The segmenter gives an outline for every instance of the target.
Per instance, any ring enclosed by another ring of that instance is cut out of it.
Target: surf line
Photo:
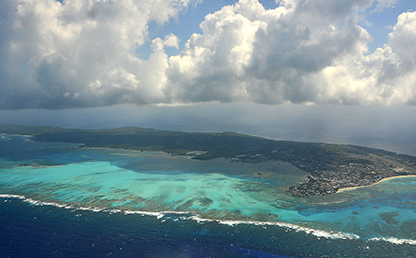
[[[312,235],[318,238],[337,239],[343,239],[354,240],[362,238],[354,233],[348,233],[315,229],[305,227],[285,222],[250,221],[236,220],[226,220],[202,218],[198,215],[191,212],[171,211],[152,212],[150,211],[136,211],[95,207],[79,207],[68,204],[62,204],[51,202],[38,201],[23,195],[7,194],[0,194],[0,198],[5,199],[19,199],[32,205],[39,206],[54,206],[59,208],[68,209],[75,211],[104,212],[113,213],[120,213],[126,215],[135,215],[156,217],[158,219],[164,219],[160,222],[165,222],[172,215],[183,215],[178,218],[172,219],[173,221],[182,220],[193,220],[199,223],[213,222],[232,227],[243,224],[248,224],[260,226],[277,226],[289,230],[293,230],[297,232],[303,232],[309,235]],[[398,245],[408,244],[411,245],[416,245],[416,240],[410,239],[402,239],[391,237],[373,237],[375,238],[363,239],[365,241],[383,241]]]
[[[41,201],[32,199],[22,195],[4,194],[0,194],[0,198],[7,198],[5,199],[14,198],[35,206],[52,206],[69,210],[77,211],[106,212],[111,214],[116,213],[120,213],[126,215],[131,215],[135,214],[143,216],[150,216],[155,217],[158,219],[163,219],[162,222],[166,222],[166,219],[171,219],[174,221],[179,220],[193,220],[199,223],[213,222],[224,225],[233,227],[237,225],[246,224],[261,226],[276,226],[290,230],[294,230],[297,232],[302,232],[319,238],[336,239],[359,239],[359,236],[351,233],[338,232],[334,231],[327,231],[305,227],[285,222],[259,221],[229,220],[203,218],[200,214],[196,214],[192,212],[178,211],[136,211],[120,209],[115,209],[100,207],[89,207],[72,205],[72,204]],[[176,215],[180,217],[172,219],[171,215]]]
[[[387,181],[392,179],[401,178],[412,177],[416,177],[416,175],[402,175],[400,176],[396,176],[385,178],[379,181],[369,185],[365,185],[353,187],[349,187],[341,188],[335,193],[340,193],[344,191],[348,191],[352,190],[366,187],[370,187],[378,184],[384,181]]]

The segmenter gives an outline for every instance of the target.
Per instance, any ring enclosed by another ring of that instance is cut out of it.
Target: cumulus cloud
[[[324,97],[328,102],[337,103],[365,104],[370,103],[397,104],[415,104],[416,96],[416,66],[415,62],[416,46],[416,12],[408,12],[400,15],[398,21],[390,35],[390,42],[382,48],[378,48],[375,52],[368,55],[359,54],[361,55],[348,56],[343,59],[336,60],[333,66],[326,67],[319,73],[312,75],[316,84],[322,82],[323,87],[326,94]]]
[[[194,34],[188,42],[185,50],[181,55],[170,58],[169,77],[171,82],[167,87],[168,94],[179,101],[217,100],[222,101],[243,100],[264,103],[274,103],[315,101],[321,89],[319,84],[311,84],[307,77],[320,72],[327,67],[333,65],[336,60],[349,55],[358,55],[363,52],[370,37],[367,32],[356,24],[355,10],[371,5],[371,1],[290,1],[292,0],[280,1],[281,6],[273,10],[265,10],[258,1],[243,0],[232,6],[228,6],[217,12],[206,17],[205,21],[201,24],[203,34]]]
[[[33,108],[55,109],[92,106],[105,106],[123,103],[152,104],[241,101],[274,104],[284,103],[391,104],[399,103],[416,104],[416,63],[416,12],[407,12],[399,16],[391,34],[389,43],[373,53],[367,54],[367,45],[372,36],[358,24],[360,11],[369,8],[374,4],[373,0],[280,0],[276,9],[266,9],[256,0],[242,0],[207,16],[200,25],[202,33],[192,35],[179,55],[169,57],[165,51],[166,47],[179,47],[179,39],[171,33],[164,38],[149,39],[148,25],[151,21],[163,24],[175,18],[192,3],[199,2],[188,0],[99,1],[68,0],[61,3],[54,0],[12,0],[0,2],[0,109]],[[147,60],[138,57],[137,49],[151,39],[151,54]],[[384,9],[394,6],[395,0],[379,0],[376,8]]]
[[[164,71],[166,59],[159,46],[177,46],[177,39],[170,34],[163,43],[159,44],[156,38],[154,51],[148,60],[139,59],[135,52],[138,47],[144,44],[148,37],[148,24],[153,21],[162,24],[177,16],[189,4],[189,0],[99,1],[68,0],[61,3],[54,0],[11,0],[0,3],[0,47],[0,65],[1,87],[0,108],[56,108],[109,105],[126,102],[139,103],[163,102],[163,95],[158,87],[149,76],[157,76]]]
[[[235,100],[274,104],[283,103],[316,103],[361,104],[381,103],[385,104],[410,103],[416,99],[413,90],[415,85],[414,70],[415,34],[414,17],[415,13],[406,13],[401,15],[390,37],[390,43],[371,54],[367,54],[367,44],[371,39],[369,33],[357,24],[359,18],[357,12],[370,7],[374,1],[328,0],[289,0],[279,1],[280,6],[272,10],[266,10],[255,0],[242,0],[233,6],[228,6],[217,12],[206,17],[205,21],[201,24],[203,34],[194,34],[187,43],[186,48],[181,55],[170,58],[170,66],[168,70],[169,82],[164,90],[170,97],[179,102],[212,101],[231,101]]]

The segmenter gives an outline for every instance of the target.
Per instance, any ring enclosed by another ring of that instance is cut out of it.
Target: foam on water
[[[390,243],[416,245],[412,235],[416,230],[416,221],[414,210],[416,210],[414,187],[416,183],[415,179],[401,179],[387,181],[374,186],[324,197],[298,198],[284,194],[285,185],[280,182],[294,182],[302,177],[294,171],[266,170],[251,164],[252,168],[240,173],[239,169],[245,169],[243,164],[232,164],[222,161],[199,162],[187,159],[176,160],[163,154],[151,154],[123,151],[70,149],[63,155],[56,155],[52,147],[44,156],[36,156],[36,160],[11,161],[6,159],[0,161],[8,166],[0,166],[0,198],[16,198],[33,205],[44,206],[55,206],[63,209],[156,217],[162,222],[172,218],[176,220],[193,220],[199,223],[214,222],[221,225],[234,226],[248,224],[263,227],[276,226],[297,232],[303,232],[316,238],[376,241],[386,241]],[[36,162],[41,159],[46,164],[45,160],[55,165],[36,166]],[[257,176],[259,170],[270,177],[264,179]],[[73,155],[83,155],[83,160],[73,159]],[[37,142],[30,142],[31,148],[35,150]],[[42,145],[43,150],[48,150],[47,145]]]
[[[392,237],[387,238],[383,237],[384,238],[371,238],[370,241],[383,241],[398,245],[408,244],[411,245],[416,245],[416,240],[406,239],[400,239]]]
[[[244,224],[248,224],[260,226],[277,226],[285,228],[294,230],[298,232],[303,232],[308,234],[313,235],[319,238],[336,239],[357,239],[361,238],[358,235],[354,234],[341,232],[327,231],[315,229],[304,227],[298,225],[282,222],[276,222],[254,221],[250,221],[216,220],[212,220],[199,218],[198,216],[191,217],[197,221],[215,221],[221,224],[231,226],[239,225]]]
[[[41,201],[30,198],[24,198],[24,201],[37,205],[52,205],[60,208],[86,210],[94,212],[124,212],[124,214],[137,214],[153,216],[163,218],[166,213],[174,214],[178,212],[191,213],[195,214],[191,218],[198,221],[214,221],[225,225],[250,224],[266,226],[274,225],[304,232],[319,237],[329,238],[352,239],[359,238],[357,233],[343,233],[342,229],[347,227],[338,227],[341,231],[333,230],[337,227],[330,227],[324,230],[317,228],[315,222],[320,222],[328,225],[338,223],[343,220],[347,220],[351,211],[346,209],[333,213],[313,210],[307,214],[291,209],[280,209],[269,204],[273,202],[267,195],[241,191],[242,185],[249,182],[216,174],[202,175],[186,175],[187,179],[177,180],[183,176],[175,174],[174,176],[142,174],[124,170],[106,163],[98,162],[101,164],[91,163],[70,165],[65,167],[35,168],[19,168],[11,173],[0,174],[0,178],[3,183],[12,181],[14,186],[24,187],[27,194],[33,195],[37,192],[47,192],[47,195],[37,193],[38,197],[45,199]],[[362,209],[361,213],[368,214],[355,224],[365,226],[368,220],[379,219],[379,215],[370,208]],[[23,179],[21,175],[22,171],[34,173],[36,180],[30,177]],[[274,221],[259,221],[254,218],[259,214],[270,214],[264,218]],[[151,181],[148,185],[131,184],[131,181]],[[210,201],[202,205],[203,200],[195,199],[195,193]],[[132,200],[122,205],[118,205],[119,200],[127,200]],[[241,217],[245,219],[220,219],[224,217]],[[299,223],[310,223],[312,227],[299,226]],[[90,172],[92,176],[84,175],[85,170]],[[42,176],[39,171],[50,171]],[[13,181],[13,176],[16,172],[17,180]],[[68,177],[62,176],[69,171]],[[177,189],[182,189],[182,192],[177,193]],[[60,182],[56,186],[51,183]],[[97,170],[103,171],[97,175]],[[130,188],[124,187],[130,183]],[[23,195],[17,195],[21,200]],[[30,189],[31,184],[36,187]],[[236,215],[232,212],[239,211]],[[100,176],[94,179],[94,175]],[[82,205],[88,203],[88,207]]]
[[[50,202],[45,202],[36,200],[20,195],[4,194],[0,194],[0,198],[8,199],[13,198],[19,199],[36,206],[51,206],[78,211],[76,210],[95,212],[120,213],[127,215],[133,215],[150,216],[155,217],[160,220],[163,218],[164,220],[169,219],[171,215],[188,215],[186,216],[179,216],[179,219],[184,220],[193,220],[200,223],[211,222],[216,222],[223,225],[232,226],[247,224],[259,226],[276,226],[310,234],[319,238],[338,239],[360,239],[358,235],[348,233],[340,232],[326,231],[309,228],[283,222],[248,221],[208,219],[192,213],[190,212],[164,211],[160,212],[140,211],[136,211],[116,209],[109,209],[97,207],[77,207],[73,205]],[[407,240],[403,240],[397,239],[395,243],[405,244],[412,244],[416,245],[416,241],[412,242]],[[376,241],[385,239],[370,239]]]
[[[28,198],[22,195],[4,194],[0,194],[0,198],[5,199],[9,199],[13,198],[18,199],[36,206],[52,206],[65,209],[95,212],[106,212],[110,214],[119,213],[126,215],[131,215],[150,216],[155,217],[163,223],[168,219],[172,219],[171,215],[179,216],[173,220],[193,220],[199,223],[214,222],[232,227],[245,224],[260,226],[276,226],[290,230],[294,230],[297,232],[302,232],[319,238],[334,239],[344,239],[348,240],[360,239],[361,237],[356,234],[350,233],[330,231],[320,230],[283,222],[252,221],[232,220],[227,220],[211,219],[205,218],[190,212],[166,211],[159,212],[126,210],[116,209],[109,209],[97,207],[78,207],[73,205],[50,202],[46,202],[35,200],[31,198]],[[368,241],[383,241],[398,245],[408,244],[409,245],[416,245],[416,240],[408,239],[402,239],[391,237],[387,238],[383,237],[380,238],[376,237],[363,240]],[[180,216],[181,215],[187,215],[185,216]]]
[[[21,200],[27,199],[26,197],[22,195],[6,194],[0,194],[0,198],[10,198],[23,199]]]

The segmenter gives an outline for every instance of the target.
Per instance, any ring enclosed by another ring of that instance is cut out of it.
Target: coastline
[[[32,137],[35,135],[25,134],[17,134],[3,133],[4,132],[0,133],[0,135],[4,135],[19,136],[28,137]]]
[[[331,194],[357,188],[376,184],[385,179],[401,175],[416,175],[416,157],[394,153],[383,150],[350,145],[336,145],[332,144],[283,141],[268,140],[230,132],[218,133],[192,133],[168,131],[131,127],[104,130],[61,129],[63,128],[14,126],[10,128],[6,127],[5,131],[25,133],[37,132],[31,139],[41,142],[59,142],[76,144],[77,148],[128,151],[132,152],[156,153],[170,156],[176,159],[182,159],[209,160],[219,158],[224,158],[230,162],[257,163],[268,161],[282,161],[287,162],[310,174],[305,180],[297,182],[287,188],[286,193],[299,197]],[[379,171],[380,176],[375,177],[371,171]],[[406,168],[407,173],[396,168]],[[256,175],[263,177],[262,173]]]
[[[358,186],[354,187],[349,187],[341,188],[335,193],[340,193],[344,191],[347,191],[356,189],[360,188],[373,186],[378,184],[384,181],[386,181],[392,179],[399,178],[412,177],[416,177],[416,175],[399,175],[401,176],[396,176],[385,178],[379,181],[369,185]]]
[[[184,154],[177,154],[159,150],[143,150],[131,148],[127,148],[119,147],[121,148],[113,147],[102,147],[86,146],[84,143],[84,146],[80,146],[78,147],[83,149],[98,150],[102,150],[113,151],[111,150],[120,151],[127,151],[139,153],[159,154],[162,154],[172,158],[179,159],[191,159],[195,156]],[[125,155],[127,154],[122,154]]]

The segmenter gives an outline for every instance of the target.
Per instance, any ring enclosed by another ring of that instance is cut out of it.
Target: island
[[[287,187],[286,193],[299,197],[334,194],[343,189],[371,185],[391,177],[416,175],[416,157],[373,148],[352,145],[274,140],[232,132],[210,133],[172,131],[135,127],[126,127],[111,129],[94,130],[90,129],[72,129],[49,126],[0,125],[0,133],[7,134],[30,135],[34,141],[78,143],[80,148],[108,148],[125,149],[141,151],[158,151],[176,155],[187,155],[194,159],[205,160],[220,158],[224,158],[232,162],[248,162],[252,163],[272,161],[281,161],[288,162],[308,174],[300,183]]]

